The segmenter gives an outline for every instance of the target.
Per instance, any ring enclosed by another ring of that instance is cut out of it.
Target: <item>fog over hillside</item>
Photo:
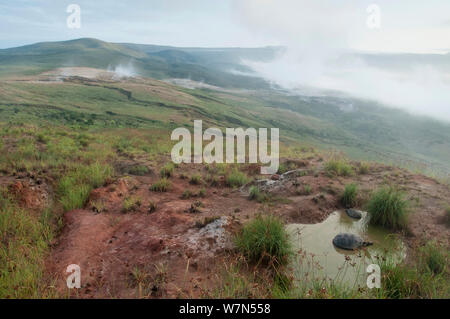
[[[406,37],[397,30],[405,30],[394,22],[406,18],[401,14],[393,14],[385,0],[379,3],[381,17],[380,28],[376,30],[367,29],[365,19],[369,16],[361,14],[369,4],[350,1],[344,4],[326,0],[320,0],[316,2],[283,0],[276,3],[249,1],[236,3],[236,9],[239,13],[239,20],[256,33],[263,33],[278,39],[287,49],[270,63],[248,62],[246,63],[265,78],[286,88],[298,91],[304,94],[314,89],[334,91],[377,101],[389,106],[398,107],[416,114],[428,115],[438,119],[450,121],[450,54],[441,52],[433,54],[405,54],[414,50],[427,50],[426,41],[430,42],[441,36],[447,36],[438,44],[446,46],[450,35],[450,28],[429,33],[427,38],[417,32],[416,47],[401,47],[395,42],[401,42]],[[422,14],[422,19],[439,18],[436,10],[431,13],[426,10]],[[408,21],[410,25],[416,27],[418,21]],[[363,45],[368,41],[373,41],[372,45]],[[379,52],[364,53],[368,50]],[[396,53],[387,54],[391,50]],[[317,95],[317,90],[312,91]]]

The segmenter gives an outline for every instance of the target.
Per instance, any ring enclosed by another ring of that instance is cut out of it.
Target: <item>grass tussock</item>
[[[248,199],[256,201],[260,203],[266,202],[268,199],[268,194],[260,190],[261,189],[257,186],[251,186],[249,190],[249,192]]]
[[[142,202],[140,197],[136,196],[131,196],[126,198],[125,197],[122,208],[122,212],[125,213],[132,211],[135,211],[141,206]]]
[[[358,185],[354,183],[350,184],[346,184],[344,191],[341,196],[340,199],[341,204],[345,206],[343,207],[350,208],[355,207],[357,204],[358,190]]]
[[[413,265],[405,264],[397,264],[389,257],[383,260],[381,264],[381,289],[374,292],[377,298],[382,298],[398,299],[413,298],[420,299],[443,298],[447,299],[450,297],[449,276],[446,268],[448,261],[448,251],[442,246],[434,242],[430,242],[418,250],[417,260]]]
[[[236,188],[245,185],[249,180],[246,174],[236,169],[233,169],[226,177],[226,182],[227,186],[234,188]]]
[[[375,191],[370,198],[367,208],[370,215],[370,224],[377,225],[394,230],[407,230],[408,202],[404,198],[404,194],[395,187],[384,187]]]
[[[354,174],[354,170],[352,165],[348,163],[348,161],[344,159],[340,158],[333,158],[331,159],[325,163],[325,170],[329,176],[351,176]]]
[[[236,245],[241,253],[251,262],[267,262],[269,261],[279,265],[286,263],[291,253],[291,246],[284,226],[280,219],[272,215],[266,216],[259,216],[245,225],[240,233],[236,236],[235,241]]]
[[[0,239],[0,282],[0,298],[32,298],[53,297],[54,293],[44,279],[44,260],[49,248],[49,244],[55,235],[52,225],[53,216],[50,210],[46,210],[36,216],[16,205],[13,199],[9,198],[5,191],[0,191]]]
[[[202,179],[200,175],[192,175],[189,181],[190,184],[195,185],[200,185],[202,183]]]
[[[63,207],[64,211],[69,211],[75,209],[82,208],[88,199],[92,189],[97,188],[104,185],[107,179],[113,175],[113,171],[110,165],[103,165],[98,162],[90,165],[81,165],[77,166],[71,171],[63,177],[61,179],[58,186],[58,191],[60,198],[60,202]]]
[[[165,192],[169,191],[172,185],[170,181],[166,178],[162,178],[158,181],[153,184],[150,188],[151,191],[158,192]]]
[[[169,162],[170,163],[166,163],[162,169],[160,170],[160,174],[162,178],[170,178],[173,174],[175,168],[174,164]]]

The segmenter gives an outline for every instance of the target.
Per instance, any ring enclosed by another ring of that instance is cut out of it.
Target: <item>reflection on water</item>
[[[390,234],[384,229],[369,225],[367,213],[363,212],[363,217],[359,220],[351,218],[343,211],[336,211],[321,223],[308,225],[302,224],[290,224],[286,227],[295,250],[297,254],[292,263],[296,279],[303,282],[316,278],[328,278],[344,284],[359,285],[365,284],[367,276],[366,268],[370,263],[379,264],[379,259],[388,253],[398,261],[405,257],[405,249],[401,241],[394,235]],[[366,241],[374,242],[372,246],[353,251],[339,249],[332,244],[333,238],[340,233],[350,233],[358,235]]]

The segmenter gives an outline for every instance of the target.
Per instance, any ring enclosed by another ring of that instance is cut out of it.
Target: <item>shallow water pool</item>
[[[367,278],[366,268],[370,264],[379,264],[382,257],[388,253],[394,261],[401,261],[405,256],[405,247],[398,237],[379,227],[368,225],[369,215],[363,211],[363,217],[359,220],[351,218],[343,211],[335,211],[324,221],[317,224],[290,224],[286,227],[296,254],[291,263],[295,279],[303,283],[314,280],[327,278],[343,284],[352,286],[365,285]],[[358,235],[366,241],[372,241],[374,245],[354,251],[339,249],[333,245],[332,240],[338,233],[350,233]]]

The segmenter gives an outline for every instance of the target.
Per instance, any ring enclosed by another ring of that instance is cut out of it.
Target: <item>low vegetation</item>
[[[163,178],[162,178],[153,184],[150,188],[151,191],[158,192],[167,192],[171,187],[171,182],[165,177]]]
[[[257,186],[251,186],[249,190],[249,194],[248,196],[249,200],[254,200],[260,203],[264,202],[268,199],[268,195],[265,192],[261,191],[259,187]]]
[[[251,262],[271,262],[275,264],[283,264],[287,262],[291,253],[291,246],[283,224],[280,219],[272,215],[266,216],[259,216],[245,225],[240,233],[236,236],[235,241],[236,245],[241,253]]]
[[[390,186],[377,189],[372,195],[367,206],[367,209],[370,215],[370,224],[377,225],[394,230],[407,230],[408,204],[407,199],[404,199],[404,194],[395,187]]]
[[[122,212],[125,213],[132,211],[135,211],[141,206],[142,202],[140,197],[136,196],[132,196],[128,197],[124,200],[122,208]]]
[[[358,185],[354,183],[353,183],[346,185],[344,191],[340,197],[340,201],[344,207],[349,208],[355,207],[357,203],[358,189]]]
[[[354,174],[354,170],[351,164],[347,163],[349,162],[344,159],[340,158],[333,158],[328,161],[327,161],[325,165],[325,169],[326,171],[329,176],[350,176]]]
[[[173,163],[169,162],[170,163],[165,164],[163,168],[161,169],[160,174],[162,178],[168,178],[172,176],[174,169],[175,168]]]
[[[227,175],[226,180],[226,182],[229,187],[236,188],[245,185],[249,180],[246,174],[236,169],[234,169]]]

